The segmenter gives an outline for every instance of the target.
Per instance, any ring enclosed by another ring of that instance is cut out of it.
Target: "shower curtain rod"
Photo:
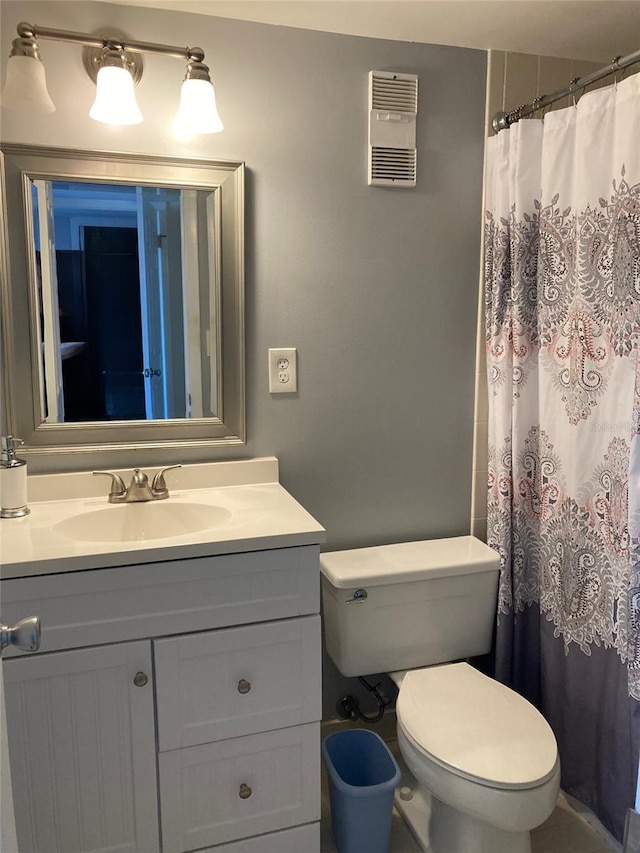
[[[522,105],[509,112],[498,112],[493,116],[492,125],[494,132],[509,128],[514,123],[557,101],[566,96],[575,94],[589,85],[609,75],[624,69],[635,63],[640,61],[640,50],[623,57],[617,57],[608,65],[586,76],[572,80],[569,86],[564,89],[556,91],[549,95],[543,95],[537,98],[530,103]]]

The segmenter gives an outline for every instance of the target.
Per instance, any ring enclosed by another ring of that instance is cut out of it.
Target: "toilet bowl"
[[[533,706],[513,691],[480,673],[464,662],[390,674],[400,689],[396,708],[398,741],[403,758],[417,783],[425,788],[421,799],[429,801],[429,820],[410,806],[417,791],[412,791],[410,800],[397,798],[396,802],[424,849],[436,853],[531,853],[530,830],[544,822],[554,809],[559,791],[560,769],[555,738],[546,721]]]
[[[397,792],[396,803],[423,849],[429,853],[531,853],[530,830],[545,821],[556,805],[560,775],[556,741],[549,725],[535,708],[519,695],[465,663],[451,663],[490,652],[495,618],[500,556],[473,536],[413,542],[322,554],[320,559],[326,648],[338,669],[345,677],[389,672],[398,685],[397,730],[400,751],[414,779]]]

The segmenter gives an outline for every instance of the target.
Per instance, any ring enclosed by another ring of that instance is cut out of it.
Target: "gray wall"
[[[203,46],[212,69],[225,132],[189,143],[177,143],[168,132],[183,70],[179,60],[148,56],[137,96],[146,121],[137,127],[118,129],[95,123],[86,116],[95,90],[81,67],[81,50],[72,45],[44,41],[40,44],[57,113],[33,119],[2,111],[2,139],[9,141],[72,147],[246,160],[247,168],[247,375],[248,441],[246,448],[208,453],[208,459],[275,454],[280,459],[282,484],[327,528],[329,549],[468,533],[470,513],[475,327],[479,261],[486,54],[481,51],[335,35],[172,12],[85,2],[9,2],[2,2],[2,51],[6,57],[17,21],[88,31],[111,27],[142,40]],[[411,72],[419,75],[418,187],[402,190],[366,186],[367,73],[371,69]],[[299,392],[295,395],[268,395],[267,347],[296,346],[299,354]],[[345,685],[328,665],[325,693],[327,714]],[[68,470],[77,457],[56,463]],[[197,456],[181,453],[182,461],[196,461]],[[142,461],[161,462],[157,453]]]

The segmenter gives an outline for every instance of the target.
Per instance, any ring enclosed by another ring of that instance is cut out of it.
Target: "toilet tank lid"
[[[408,542],[358,549],[323,553],[320,557],[320,569],[332,586],[343,590],[364,585],[372,586],[483,572],[498,572],[500,560],[498,553],[473,536],[458,537]]]

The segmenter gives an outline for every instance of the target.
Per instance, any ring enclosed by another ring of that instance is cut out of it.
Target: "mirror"
[[[218,285],[214,237],[216,224],[214,191],[73,181],[31,180],[39,333],[42,355],[43,419],[50,423],[214,417],[221,407],[217,395],[220,362],[216,342],[220,339]]]
[[[243,163],[193,160],[2,145],[6,198],[3,228],[3,326],[7,430],[25,439],[27,451],[98,450],[171,443],[243,443],[244,435]]]

